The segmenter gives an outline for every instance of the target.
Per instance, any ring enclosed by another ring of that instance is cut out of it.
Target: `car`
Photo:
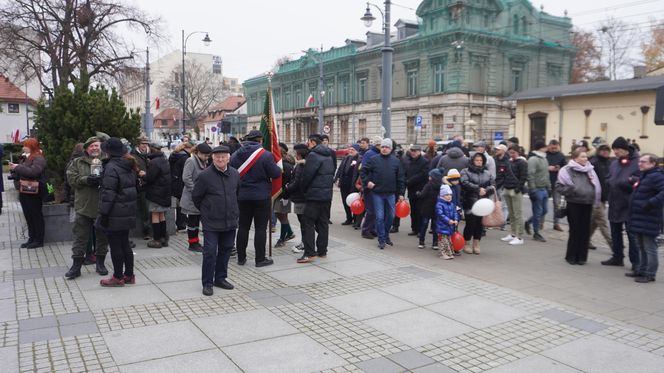
[[[347,146],[337,148],[335,151],[336,157],[339,158],[344,158],[345,156],[349,154],[349,152],[350,144],[345,145]]]

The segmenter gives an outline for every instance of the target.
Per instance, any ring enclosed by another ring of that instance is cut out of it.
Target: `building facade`
[[[424,0],[417,9],[418,22],[399,20],[395,25],[398,32],[392,36],[393,57],[392,137],[399,143],[422,143],[431,138],[444,138],[461,132],[469,140],[490,139],[497,133],[507,134],[513,113],[513,103],[503,100],[507,96],[522,89],[567,83],[574,51],[570,39],[571,20],[566,17],[556,17],[535,9],[528,0]],[[324,120],[333,144],[346,144],[364,136],[381,135],[381,60],[382,34],[368,32],[366,40],[346,40],[346,45],[321,52],[311,50],[302,58],[281,64],[271,79],[275,108],[281,139],[289,143],[299,142],[318,129],[318,108],[306,106],[308,96],[318,99],[324,90]],[[258,125],[268,84],[267,74],[244,81],[248,112],[248,128]],[[324,87],[319,87],[319,59],[323,62]],[[416,132],[414,124],[418,116],[422,116],[422,129]]]
[[[29,136],[33,128],[34,124],[33,116],[37,105],[36,101],[29,97],[24,91],[19,88],[6,76],[0,74],[0,142],[5,142],[10,143],[17,139],[21,139],[26,136]]]

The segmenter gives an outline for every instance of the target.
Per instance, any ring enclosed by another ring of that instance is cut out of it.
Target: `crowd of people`
[[[306,143],[295,144],[291,152],[286,144],[280,143],[283,166],[276,164],[272,153],[262,147],[263,134],[253,129],[240,142],[212,147],[206,142],[196,144],[185,138],[167,158],[160,146],[140,137],[135,147],[123,139],[95,136],[76,146],[66,170],[66,179],[73,210],[72,266],[65,275],[69,279],[80,277],[82,265],[94,263],[96,272],[103,277],[109,273],[104,261],[109,250],[114,269],[111,276],[100,281],[101,286],[122,286],[135,283],[131,230],[140,232],[150,248],[168,247],[167,212],[175,206],[175,229],[188,235],[189,250],[203,254],[202,281],[203,295],[213,295],[213,288],[234,289],[227,277],[230,258],[237,254],[237,265],[246,265],[250,228],[254,225],[254,259],[256,268],[274,264],[266,251],[269,222],[282,224],[276,248],[297,237],[290,226],[289,213],[297,214],[302,242],[291,249],[298,254],[297,263],[308,263],[327,256],[331,206],[334,186],[338,186],[346,217],[342,225],[354,228],[364,238],[376,241],[379,250],[395,245],[390,236],[399,232],[400,220],[395,214],[399,203],[410,203],[410,236],[416,237],[419,250],[427,247],[427,234],[431,235],[430,247],[447,261],[465,253],[479,255],[487,227],[473,206],[485,199],[504,201],[504,223],[496,228],[509,232],[501,240],[510,245],[524,245],[531,234],[534,242],[546,242],[544,224],[549,198],[553,199],[553,230],[563,231],[559,219],[568,218],[569,234],[565,259],[570,265],[586,264],[593,231],[599,228],[613,254],[603,265],[624,266],[624,231],[628,237],[628,256],[633,269],[625,274],[642,283],[654,281],[658,266],[656,237],[662,232],[664,201],[664,172],[653,154],[640,154],[633,144],[621,137],[591,149],[586,141],[574,145],[568,162],[557,140],[535,142],[528,154],[515,137],[491,147],[481,141],[474,144],[471,152],[460,135],[442,147],[432,139],[425,148],[412,144],[405,153],[391,138],[362,138],[351,146],[337,168],[337,157],[326,135],[310,134]],[[35,248],[44,245],[44,220],[41,214],[46,164],[37,139],[26,139],[19,164],[10,163],[28,227],[29,240],[20,247]],[[463,223],[464,248],[454,250],[451,238]],[[364,207],[362,212],[352,210],[347,197],[358,192]],[[272,180],[282,178],[280,197],[273,199]],[[529,219],[524,219],[523,200],[528,195],[532,208]]]

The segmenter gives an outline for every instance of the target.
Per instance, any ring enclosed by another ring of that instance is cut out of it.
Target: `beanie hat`
[[[356,144],[352,144],[351,147],[352,148],[356,151],[360,152],[359,151],[361,150],[360,145],[355,143]]]
[[[447,176],[448,179],[457,179],[461,177],[461,176],[458,170],[453,168],[448,171]]]
[[[447,185],[443,184],[440,188],[439,195],[441,198],[446,195],[450,195],[453,194],[451,189],[449,185]]]
[[[94,136],[92,136],[87,139],[84,144],[84,149],[87,149],[92,143],[96,142],[100,142],[100,140],[98,137]]]
[[[540,140],[539,140],[534,143],[533,150],[538,150],[547,147],[546,143],[544,141]]]
[[[622,149],[630,151],[629,150],[629,144],[625,138],[621,136],[621,137],[616,138],[612,144],[612,149]]]
[[[393,143],[391,139],[390,138],[386,138],[381,141],[380,146],[383,147],[393,148]]]
[[[127,148],[124,146],[119,138],[111,137],[106,141],[102,143],[102,150],[107,154],[112,157],[121,157],[127,153]]]
[[[378,146],[382,142],[383,138],[380,136],[374,136],[372,139],[372,143],[374,146]]]
[[[435,168],[429,171],[429,176],[430,176],[432,180],[436,180],[441,181],[443,176],[443,174],[441,170],[437,168]]]

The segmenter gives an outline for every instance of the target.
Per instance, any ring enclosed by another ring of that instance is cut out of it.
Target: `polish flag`
[[[305,104],[305,107],[310,107],[314,105],[314,98],[312,94],[310,94]]]

